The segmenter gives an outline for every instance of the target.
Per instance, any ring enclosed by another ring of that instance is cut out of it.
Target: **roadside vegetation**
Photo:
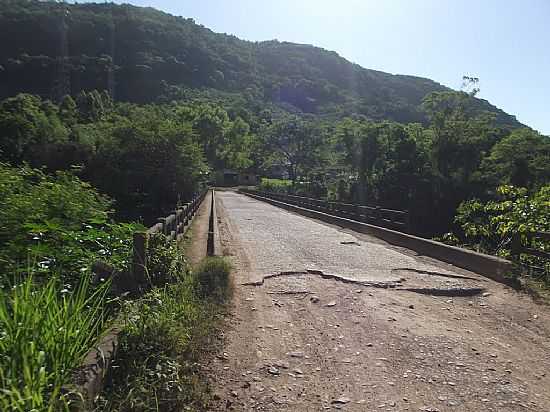
[[[33,276],[28,276],[25,280],[8,290],[0,292],[0,409],[7,412],[50,411],[69,410],[67,400],[61,390],[62,386],[68,382],[72,372],[101,334],[108,318],[105,308],[108,283],[93,290],[85,277],[73,291],[68,291],[58,278],[52,277],[43,284],[35,282]]]
[[[112,383],[105,391],[98,403],[98,411],[180,411],[185,407],[191,410],[207,410],[209,398],[208,388],[197,362],[204,359],[215,347],[215,331],[219,324],[219,317],[230,292],[229,281],[230,265],[222,258],[206,258],[195,270],[178,270],[170,275],[178,281],[155,288],[139,299],[125,304],[122,311],[122,332],[120,336],[120,348],[111,379]],[[180,263],[175,266],[185,265],[183,256],[174,248],[174,260]],[[174,265],[162,268],[168,272],[174,271]]]
[[[222,259],[208,259],[195,271],[190,270],[178,244],[166,245],[164,236],[155,236],[149,243],[148,279],[151,290],[136,300],[112,296],[109,280],[97,280],[91,272],[91,265],[96,260],[101,260],[121,270],[130,266],[132,232],[144,229],[140,223],[117,223],[113,220],[112,201],[69,172],[59,172],[53,175],[27,166],[15,167],[0,163],[0,217],[2,224],[0,230],[0,408],[4,411],[55,411],[68,409],[70,405],[61,387],[70,382],[73,370],[111,324],[122,322],[121,353],[113,379],[116,383],[108,390],[103,407],[107,410],[154,410],[151,401],[163,405],[205,405],[207,391],[200,383],[194,363],[207,345],[228,292],[229,265]],[[122,383],[118,379],[131,381]]]
[[[288,179],[263,178],[262,178],[259,185],[258,184],[258,189],[262,191],[278,193],[286,193],[292,190],[292,181]]]
[[[454,233],[445,234],[440,240],[454,245],[471,248],[479,252],[497,255],[512,260],[521,266],[533,280],[538,281],[546,288],[550,287],[550,260],[543,257],[520,253],[524,247],[550,253],[550,242],[529,235],[536,233],[550,233],[550,186],[545,186],[533,193],[524,188],[517,188],[513,186],[502,186],[497,189],[497,199],[484,202],[476,199],[464,202],[459,206],[455,220],[460,228]]]
[[[118,224],[111,219],[111,201],[70,173],[61,172],[53,176],[25,166],[16,168],[0,163],[0,408],[6,411],[39,411],[60,410],[66,407],[61,388],[68,380],[72,371],[102,333],[113,310],[108,298],[109,282],[92,283],[91,263],[100,258],[118,268],[126,266],[129,262],[132,232],[143,226],[136,224]]]

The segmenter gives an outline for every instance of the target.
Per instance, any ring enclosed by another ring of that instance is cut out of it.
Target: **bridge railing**
[[[147,284],[147,265],[149,261],[148,250],[148,244],[151,236],[161,234],[166,236],[166,243],[168,244],[186,233],[192,221],[193,217],[207,194],[208,190],[206,189],[201,192],[196,194],[189,203],[175,209],[173,213],[166,217],[158,219],[156,224],[144,231],[134,232],[133,237],[133,251],[131,267],[119,274],[120,276],[115,276],[117,271],[111,266],[101,261],[96,261],[92,266],[92,271],[100,278],[108,279],[106,278],[116,277],[115,282],[115,287],[119,292],[126,291],[138,291],[142,286]]]
[[[173,214],[163,218],[159,218],[157,223],[144,232],[136,232],[133,236],[133,249],[132,272],[135,280],[141,281],[145,280],[148,260],[147,251],[147,245],[150,237],[156,234],[161,234],[165,235],[167,244],[172,241],[176,240],[188,230],[192,219],[206,195],[207,190],[205,190],[195,195],[190,203],[176,209]]]
[[[550,251],[544,250],[541,246],[545,243],[550,245],[550,232],[528,232],[526,233],[518,233],[512,238],[511,253],[513,259],[532,275],[538,275],[548,277],[550,276]],[[522,259],[522,256],[527,257],[527,259]]]
[[[249,193],[301,207],[314,210],[357,221],[396,230],[403,232],[410,233],[411,229],[410,224],[410,216],[408,211],[383,208],[378,206],[369,206],[329,201],[318,199],[281,193],[266,192],[247,189],[241,191]]]

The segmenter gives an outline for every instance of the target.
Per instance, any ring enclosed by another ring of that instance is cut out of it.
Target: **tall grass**
[[[40,411],[56,411],[68,408],[61,392],[62,385],[66,383],[73,368],[77,366],[102,331],[104,324],[104,304],[108,288],[106,284],[96,290],[91,291],[89,280],[83,280],[72,293],[64,288],[56,278],[52,278],[45,284],[37,285],[30,276],[25,280],[7,291],[0,291],[0,410],[17,412]]]

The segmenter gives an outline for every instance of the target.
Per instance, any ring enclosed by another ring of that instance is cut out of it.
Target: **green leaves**
[[[548,242],[525,236],[531,233],[550,231],[550,185],[542,187],[538,192],[531,194],[524,188],[507,185],[498,188],[498,200],[483,202],[476,200],[465,201],[459,206],[455,220],[463,230],[463,243],[480,251],[503,256],[510,256],[512,245],[512,240],[517,234],[521,235],[521,241],[524,246],[541,250],[550,250]],[[523,254],[520,261],[531,264],[535,263],[540,266],[549,268],[550,262],[541,258],[533,258]]]
[[[206,258],[193,273],[188,271],[180,272],[176,283],[161,286],[154,288],[138,300],[124,303],[123,312],[124,327],[120,337],[120,346],[112,378],[112,383],[99,401],[104,411],[169,411],[186,409],[207,410],[205,389],[196,363],[212,347],[212,335],[224,303],[230,292],[228,277],[231,267],[223,258]],[[157,238],[155,272],[159,274],[165,270],[165,278],[174,269],[168,262],[172,259],[181,265],[181,256],[176,248],[163,249],[164,239]]]
[[[0,129],[3,135],[0,141],[0,156],[10,161],[17,162],[24,160],[30,161],[40,158],[40,153],[35,150],[37,146],[53,145],[65,143],[68,137],[68,131],[56,115],[55,107],[50,103],[42,101],[39,97],[27,94],[19,94],[14,97],[6,99],[0,103]]]
[[[550,139],[528,128],[522,128],[514,131],[494,145],[489,154],[482,162],[479,180],[487,185],[506,184],[536,188],[550,181]]]
[[[142,226],[134,224],[116,224],[111,222],[109,218],[111,204],[108,199],[100,195],[86,183],[67,173],[59,173],[53,177],[27,167],[15,168],[0,164],[0,191],[5,192],[0,198],[0,282],[5,284],[8,274],[22,270],[49,276],[53,273],[60,275],[66,282],[74,283],[81,278],[81,269],[90,267],[92,261],[99,258],[109,261],[118,268],[123,268],[128,264],[131,251],[131,233]]]
[[[327,158],[330,147],[327,143],[328,139],[328,134],[319,123],[310,117],[288,116],[276,121],[265,130],[266,137],[265,142],[267,151],[271,153],[267,160],[267,164],[280,166],[286,168],[291,180],[294,181],[301,177],[307,178],[319,167],[326,166],[325,162]]]
[[[32,276],[6,291],[0,289],[0,410],[16,412],[69,410],[61,392],[61,386],[67,382],[73,368],[76,367],[100,334],[105,322],[103,310],[108,288],[107,283],[91,292],[88,278],[84,277],[74,291],[69,291],[59,279],[52,278],[42,285],[36,285]]]

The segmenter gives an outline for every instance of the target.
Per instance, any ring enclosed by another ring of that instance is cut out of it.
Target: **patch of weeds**
[[[175,242],[166,243],[166,236],[157,233],[149,238],[147,255],[148,253],[147,271],[148,279],[152,287],[157,287],[172,283],[177,281],[183,277],[187,271],[187,262],[185,256]]]
[[[198,293],[203,297],[208,298],[212,298],[218,301],[222,301],[225,300],[230,292],[229,274],[231,270],[231,265],[227,260],[221,257],[207,257],[197,267],[195,276],[197,277],[198,287]]]
[[[127,302],[123,308],[123,330],[120,336],[120,348],[118,357],[112,370],[111,383],[97,404],[97,411],[156,411],[207,410],[209,395],[208,387],[201,375],[198,362],[212,346],[211,340],[214,336],[224,298],[228,296],[228,292],[221,289],[228,286],[229,265],[220,259],[209,259],[204,261],[194,273],[186,270],[176,283],[155,288],[134,302]]]

